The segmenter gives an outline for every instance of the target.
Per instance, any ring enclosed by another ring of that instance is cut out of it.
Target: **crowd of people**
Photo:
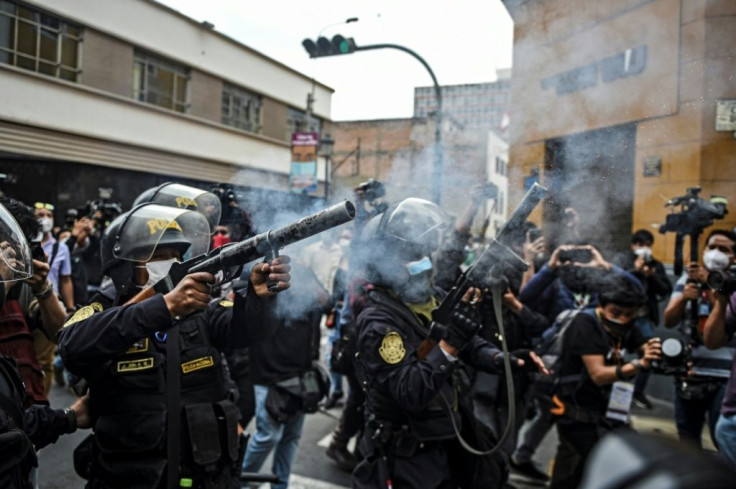
[[[727,230],[710,230],[701,262],[689,264],[673,286],[662,263],[653,254],[654,235],[646,229],[633,232],[628,249],[600,252],[572,207],[563,210],[564,220],[544,230],[527,221],[486,247],[486,236],[473,236],[473,222],[488,197],[481,184],[470,191],[467,208],[452,222],[439,206],[417,197],[385,204],[377,181],[354,188],[357,216],[354,223],[326,231],[310,243],[289,246],[284,254],[250,264],[231,282],[205,271],[176,275],[176,264],[256,234],[231,187],[204,190],[170,183],[143,192],[131,209],[118,215],[97,211],[55,226],[55,205],[38,201],[32,207],[9,197],[0,198],[0,300],[0,487],[35,487],[36,451],[79,428],[93,430],[74,453],[74,467],[90,488],[231,488],[269,479],[274,489],[286,489],[307,414],[342,407],[325,456],[351,475],[354,488],[511,488],[510,471],[552,488],[597,487],[584,471],[609,433],[631,433],[631,409],[652,409],[654,402],[646,392],[652,370],[673,378],[675,422],[679,438],[690,447],[700,447],[705,420],[719,454],[714,466],[732,478],[736,464],[736,366],[734,362],[736,234]],[[75,390],[78,400],[64,410],[48,406],[52,379]],[[560,440],[551,470],[535,461],[536,451],[552,428]],[[678,352],[657,336],[658,327],[677,328]],[[477,270],[492,249],[494,267]],[[323,329],[330,331],[326,351],[320,351]],[[713,286],[714,272],[723,279]]]

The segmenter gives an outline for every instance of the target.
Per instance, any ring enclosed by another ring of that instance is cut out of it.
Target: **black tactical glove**
[[[509,353],[509,358],[512,369],[516,371],[537,372],[538,368],[536,364],[531,357],[532,350],[526,349],[517,349]],[[504,367],[503,361],[505,356],[503,352],[500,352],[494,359],[494,366],[501,371]],[[518,365],[518,360],[524,360],[524,365],[522,366]]]
[[[477,333],[481,327],[481,320],[480,315],[474,306],[464,302],[460,302],[455,307],[451,315],[444,340],[450,345],[461,351]]]

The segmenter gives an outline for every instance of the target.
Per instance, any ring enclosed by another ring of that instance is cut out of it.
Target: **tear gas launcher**
[[[240,242],[231,243],[185,261],[173,264],[168,275],[152,286],[143,290],[127,303],[136,303],[153,296],[157,293],[168,293],[187,275],[198,272],[223,273],[220,283],[230,282],[241,275],[243,266],[252,261],[263,258],[270,262],[277,257],[280,249],[353,220],[356,214],[355,206],[349,201],[344,201],[316,213],[309,215],[281,228],[267,231]],[[269,288],[275,290],[276,284],[269,283]]]

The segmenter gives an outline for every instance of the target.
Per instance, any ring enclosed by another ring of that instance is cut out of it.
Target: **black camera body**
[[[678,338],[667,338],[662,343],[661,352],[662,350],[661,360],[652,362],[652,371],[658,374],[676,376],[686,376],[688,369],[688,363],[691,357],[691,350],[690,346]]]
[[[733,267],[726,270],[709,272],[706,282],[709,288],[716,291],[721,294],[728,296],[736,292],[736,269]]]
[[[593,256],[591,251],[588,249],[571,249],[567,250],[561,250],[559,254],[559,261],[562,263],[587,263],[591,261]]]
[[[371,179],[358,185],[356,189],[363,192],[365,200],[369,201],[373,201],[385,196],[386,193],[384,184],[382,182]]]
[[[718,196],[712,196],[711,201],[707,201],[698,197],[701,190],[700,187],[692,187],[687,189],[685,195],[671,199],[665,206],[682,206],[681,211],[667,215],[665,223],[659,227],[659,232],[663,234],[667,232],[675,232],[681,235],[689,235],[700,234],[702,230],[712,225],[715,219],[723,219],[728,212],[726,206],[726,200]]]

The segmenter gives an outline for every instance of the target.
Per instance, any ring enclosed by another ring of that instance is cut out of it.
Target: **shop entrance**
[[[596,246],[607,260],[612,259],[615,253],[628,249],[632,227],[636,131],[635,124],[627,124],[573,135],[547,141],[545,149],[545,180],[551,195],[544,208],[544,217],[546,233],[554,246],[573,239],[565,231],[565,209],[571,206],[580,216],[580,238]]]

